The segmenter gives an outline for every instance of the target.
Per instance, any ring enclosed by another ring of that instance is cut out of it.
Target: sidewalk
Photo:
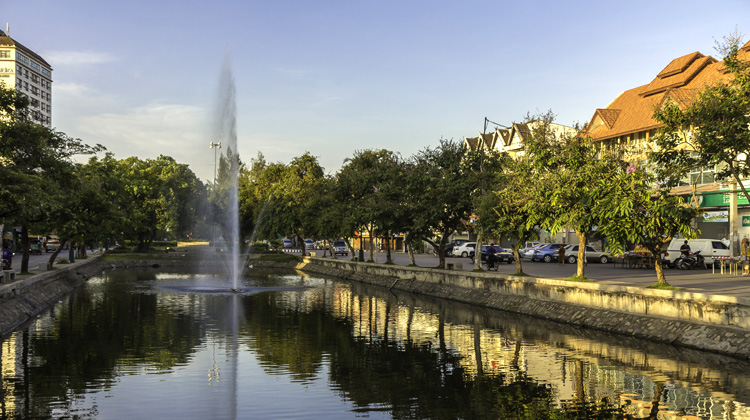
[[[737,275],[721,274],[718,266],[715,271],[708,269],[681,270],[664,268],[666,279],[673,286],[685,289],[687,291],[717,295],[744,297],[750,298],[750,277]],[[610,263],[606,264],[593,263],[585,265],[585,276],[598,283],[624,286],[647,287],[657,282],[655,270],[642,268],[623,268],[618,264]],[[535,262],[528,260],[522,260],[523,271],[530,276],[547,278],[564,279],[576,274],[577,265]],[[418,266],[425,267],[436,267],[438,263],[438,258],[431,254],[416,254],[415,259]],[[461,264],[463,270],[468,271],[473,270],[473,263],[469,258],[447,257],[446,263]],[[401,252],[392,252],[392,257],[395,264],[400,265],[409,265],[408,254]],[[500,264],[497,273],[510,275],[516,273],[516,266],[515,262],[511,264]],[[379,252],[374,255],[377,262],[384,263],[386,259],[385,252]],[[346,257],[338,256],[339,259],[351,259],[351,255]],[[369,258],[369,253],[365,253],[365,259]]]

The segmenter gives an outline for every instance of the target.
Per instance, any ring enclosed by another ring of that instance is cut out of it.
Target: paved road
[[[709,266],[709,269],[680,270],[664,268],[667,280],[671,285],[693,292],[734,296],[750,297],[750,277],[745,277],[738,275],[720,274],[717,267],[715,274]],[[591,263],[586,266],[585,273],[587,277],[601,284],[607,284],[628,286],[645,287],[656,283],[656,274],[654,269],[634,268],[621,268],[620,264],[607,264]],[[528,260],[522,260],[523,271],[531,276],[549,278],[567,278],[576,274],[576,265],[538,262],[532,262]],[[417,266],[428,267],[436,267],[438,263],[437,257],[430,254],[417,254],[416,259]],[[463,270],[469,271],[473,269],[473,263],[469,258],[449,257],[445,261],[455,263],[463,263]],[[396,252],[391,254],[395,264],[402,265],[408,265],[408,254],[400,252]],[[514,274],[516,270],[516,264],[500,264],[498,273],[505,274]],[[386,254],[381,252],[375,254],[376,261],[383,263],[386,259]],[[338,256],[338,258],[351,258],[351,256],[346,257]],[[370,258],[367,252],[364,258]]]
[[[39,255],[29,255],[29,271],[35,273],[46,271],[46,266],[53,253],[52,252],[46,253],[43,252]],[[21,268],[22,255],[17,252],[12,261],[12,267],[16,272],[20,272]],[[58,254],[58,258],[68,258],[68,250],[63,250]],[[90,255],[94,253],[88,251]]]

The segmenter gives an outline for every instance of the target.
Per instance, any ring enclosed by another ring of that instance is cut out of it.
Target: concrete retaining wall
[[[417,267],[394,266],[329,259],[306,257],[301,262],[279,263],[255,261],[256,267],[291,268],[385,287],[553,320],[570,324],[750,359],[750,299],[682,292],[603,285],[592,283],[576,283],[559,280],[521,277]],[[172,267],[192,265],[181,260],[98,262],[97,256],[68,266],[60,266],[58,270],[0,286],[0,334],[4,335],[52,304],[90,278],[109,268],[128,268],[153,266]],[[205,267],[211,262],[196,261],[194,265]]]
[[[101,270],[96,263],[100,256],[96,256],[68,265],[58,265],[56,270],[29,277],[16,276],[16,281],[0,285],[0,335],[4,336],[11,332],[17,327],[50,306],[82,284],[91,277],[98,274]]]
[[[685,292],[614,286],[558,280],[432,269],[428,268],[396,266],[307,257],[301,263],[269,265],[294,267],[299,270],[323,274],[446,299],[548,319],[575,325],[745,358],[750,358],[750,299]]]

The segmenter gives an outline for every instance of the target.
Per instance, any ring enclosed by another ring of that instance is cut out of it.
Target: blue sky
[[[10,36],[43,56],[53,67],[53,126],[90,144],[101,143],[119,158],[167,155],[189,165],[203,181],[212,178],[213,162],[211,123],[221,67],[228,50],[237,88],[238,148],[244,162],[263,152],[268,160],[285,162],[309,150],[329,172],[335,172],[357,150],[386,148],[409,156],[426,147],[435,147],[441,138],[458,140],[481,132],[485,117],[502,124],[523,121],[527,114],[552,110],[561,124],[584,123],[622,91],[647,83],[674,58],[696,51],[716,57],[715,42],[734,31],[749,34],[750,1],[640,1],[618,2],[588,1],[358,1],[140,0],[118,1],[86,0],[1,0],[0,25],[10,24]]]

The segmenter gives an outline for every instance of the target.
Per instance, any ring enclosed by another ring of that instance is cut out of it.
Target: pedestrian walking
[[[558,253],[558,264],[564,264],[565,262],[565,248],[564,246],[560,246]]]

